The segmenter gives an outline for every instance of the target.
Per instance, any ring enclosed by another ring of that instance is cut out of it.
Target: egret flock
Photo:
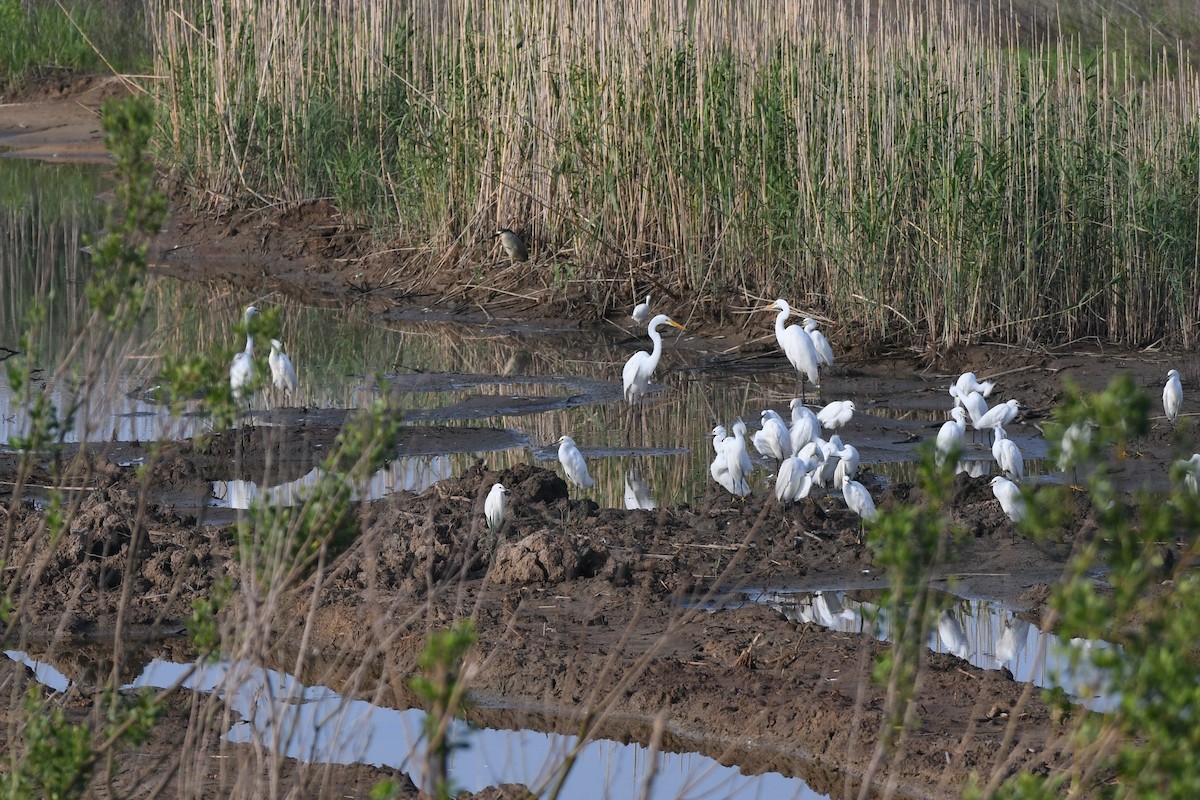
[[[752,435],[740,417],[729,428],[717,423],[711,431],[713,454],[709,471],[712,480],[736,498],[745,498],[751,491],[748,479],[755,468],[747,448],[751,444],[764,459],[775,465],[774,497],[782,504],[792,504],[808,496],[814,487],[840,489],[847,507],[865,521],[874,520],[877,511],[869,490],[855,479],[860,461],[858,450],[835,433],[848,424],[858,409],[851,400],[835,400],[814,411],[804,401],[805,382],[819,389],[821,368],[835,362],[831,345],[813,318],[804,318],[801,325],[786,324],[793,311],[785,299],[778,299],[760,310],[777,312],[774,331],[780,348],[797,372],[801,396],[790,401],[790,421],[773,409],[762,409],[758,429]],[[1026,510],[1019,486],[1025,477],[1023,454],[1004,429],[1020,414],[1020,404],[1014,398],[989,407],[988,400],[996,387],[994,381],[979,381],[974,372],[965,372],[947,389],[953,403],[935,438],[935,453],[940,463],[964,447],[968,423],[975,436],[991,437],[991,453],[1000,473],[989,481],[997,503],[1010,520],[1020,522]],[[626,362],[622,371],[623,397],[632,407],[642,402],[663,353],[662,325],[687,330],[667,314],[657,314],[646,327],[653,348],[636,352]],[[255,382],[253,319],[260,313],[253,304],[245,309],[243,319],[247,330],[245,348],[235,354],[229,369],[230,385],[234,399],[248,399]],[[563,434],[558,441],[558,459],[568,480],[581,490],[595,486],[584,457],[572,436]],[[299,386],[294,365],[278,339],[272,339],[268,361],[275,390],[288,400]],[[1074,423],[1063,433],[1059,469],[1074,465],[1076,453],[1089,442],[1091,431],[1085,423]],[[1164,416],[1174,426],[1181,413],[1184,399],[1179,371],[1171,368],[1162,395]],[[505,513],[507,488],[496,482],[485,499],[484,514],[489,528],[498,529]],[[633,472],[626,479],[626,505],[630,508],[654,508],[654,503],[640,478]],[[1200,491],[1200,453],[1177,463],[1186,487],[1194,493]],[[639,325],[650,316],[650,295],[636,306],[631,316]],[[496,233],[505,245],[504,229]]]

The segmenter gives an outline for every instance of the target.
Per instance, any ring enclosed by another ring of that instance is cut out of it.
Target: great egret
[[[845,426],[850,420],[857,409],[853,401],[833,401],[822,408],[816,415],[822,426],[829,430],[836,430]]]
[[[791,439],[788,427],[778,413],[771,409],[765,409],[761,415],[761,429],[753,434],[751,439],[758,452],[781,462],[792,454]]]
[[[1166,417],[1173,425],[1176,421],[1182,408],[1183,394],[1179,370],[1171,369],[1168,373],[1168,379],[1163,391],[1163,406]]]
[[[877,511],[869,491],[860,483],[846,476],[842,480],[843,497],[849,509],[866,521],[874,521],[877,516]]]
[[[1015,443],[1009,439],[1003,427],[996,427],[995,432],[995,440],[992,446],[992,454],[997,464],[1009,479],[1019,483],[1023,478],[1023,456]]]
[[[594,481],[590,475],[584,458],[572,437],[568,435],[564,435],[559,438],[558,458],[568,479],[578,487],[586,489],[594,486]]]
[[[812,478],[810,473],[816,465],[816,461],[804,459],[798,456],[790,456],[781,462],[777,475],[775,485],[775,496],[780,503],[793,503],[809,495],[812,485]]]
[[[831,366],[834,362],[834,356],[830,343],[820,330],[818,330],[818,324],[813,318],[803,318],[803,330],[807,333],[811,340],[818,356],[819,363],[825,365]]]
[[[500,483],[494,483],[484,503],[484,514],[486,522],[490,530],[495,531],[501,527],[506,507],[506,494],[510,491]]]
[[[521,237],[513,231],[507,228],[498,228],[495,233],[494,236],[499,238],[502,246],[511,261],[516,262],[524,262],[528,260],[529,254],[527,246]]]
[[[816,414],[804,404],[802,398],[794,398],[789,404],[792,412],[789,432],[792,451],[796,453],[820,434],[821,426]]]
[[[973,422],[973,426],[977,431],[993,430],[1003,427],[1013,420],[1019,414],[1019,404],[1014,398],[992,408]]]
[[[650,295],[647,295],[644,302],[636,305],[631,314],[632,319],[639,325],[644,324],[649,317],[650,311]]]
[[[937,463],[942,464],[953,450],[961,450],[966,424],[966,412],[963,408],[956,405],[950,412],[953,419],[944,423],[939,430],[936,440]]]
[[[647,390],[650,379],[659,362],[662,350],[662,338],[658,331],[659,326],[666,324],[686,332],[685,328],[665,314],[659,314],[652,319],[647,330],[649,336],[653,343],[652,352],[640,351],[632,355],[625,364],[623,370],[623,391],[625,399],[632,404],[637,403]]]
[[[1015,523],[1020,521],[1025,513],[1025,504],[1018,486],[1006,477],[1000,476],[994,476],[990,482],[995,497],[1006,515]]]
[[[259,314],[258,310],[252,305],[246,308],[244,314],[244,323],[247,329],[247,336],[245,349],[235,355],[231,364],[229,373],[232,392],[234,398],[239,400],[251,390],[255,375],[255,371],[253,359],[253,336],[250,330],[251,319]]]
[[[268,360],[272,375],[273,384],[277,391],[281,392],[285,398],[290,398],[291,394],[299,387],[296,374],[292,361],[282,349],[283,345],[278,339],[271,339],[272,348]]]
[[[636,468],[632,468],[626,473],[624,485],[624,502],[627,510],[640,509],[651,510],[657,508],[648,486],[641,478]]]
[[[819,373],[820,360],[811,338],[799,325],[784,326],[791,313],[790,305],[783,299],[778,299],[762,310],[779,310],[775,323],[775,334],[779,345],[792,365],[799,373],[802,392],[805,377],[816,387],[820,386]]]

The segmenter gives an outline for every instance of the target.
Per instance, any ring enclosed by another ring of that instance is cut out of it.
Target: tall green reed
[[[1086,49],[1065,37],[1020,45],[1015,15],[974,16],[944,8],[932,19],[906,6],[882,17],[770,0],[729,7],[719,3],[625,4],[604,11],[566,0],[462,0],[440,5],[368,2],[352,6],[176,0],[149,10],[174,159],[222,204],[327,198],[417,250],[414,271],[444,263],[447,253],[470,264],[486,257],[486,234],[498,224],[521,228],[563,275],[586,281],[599,312],[623,306],[644,286],[655,287],[675,305],[718,309],[731,299],[785,296],[875,340],[897,336],[933,342],[1100,339],[1138,346],[1161,340],[1188,347],[1196,340],[1200,140],[1197,79],[1187,60],[1153,62],[1144,80],[1127,69],[1137,55],[1106,39]]]

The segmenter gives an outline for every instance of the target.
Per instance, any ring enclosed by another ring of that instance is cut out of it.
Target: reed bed
[[[946,345],[970,341],[1068,341],[1088,337],[1129,345],[1194,346],[1199,316],[1200,85],[1186,57],[1146,63],[1111,33],[1095,48],[1052,37],[1030,43],[1011,12],[998,7],[973,15],[945,7],[889,6],[887,18],[859,7],[778,0],[595,4],[571,0],[324,3],[174,0],[148,6],[170,153],[180,171],[218,203],[289,202],[324,196],[393,238],[437,255],[409,269],[435,269],[447,252],[477,263],[497,224],[521,230],[554,276],[590,281],[597,311],[623,308],[648,287],[675,309],[702,313],[733,300],[781,296],[831,317],[863,338]]]

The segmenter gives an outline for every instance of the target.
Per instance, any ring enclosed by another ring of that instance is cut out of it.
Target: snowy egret
[[[723,451],[722,444],[727,437],[727,431],[725,427],[721,425],[716,425],[710,433],[713,439],[712,444],[714,451],[717,455],[722,455]]]
[[[961,405],[966,411],[973,426],[983,416],[989,411],[988,405],[982,394],[976,390],[965,393],[959,392],[957,387],[951,387],[950,395],[956,399],[956,405]]]
[[[1200,494],[1200,453],[1195,453],[1188,459],[1184,460],[1180,460],[1176,462],[1182,472],[1185,486],[1191,494]]]
[[[992,446],[992,454],[997,464],[1009,479],[1019,483],[1023,478],[1023,457],[1017,445],[1009,439],[1003,427],[996,427],[995,432],[995,440]]]
[[[995,497],[1006,515],[1014,522],[1020,522],[1025,513],[1025,504],[1019,487],[1009,479],[1002,476],[994,476],[990,482]]]
[[[1013,420],[1019,414],[1019,404],[1014,398],[992,408],[973,422],[973,427],[980,432],[989,429],[993,430],[1003,427]]]
[[[937,463],[942,464],[953,450],[961,450],[966,424],[966,411],[961,407],[956,405],[950,412],[953,419],[944,423],[939,430],[936,440]]]
[[[989,397],[994,388],[995,384],[991,381],[979,382],[974,372],[966,372],[961,374],[952,388],[957,391],[950,393],[952,397],[959,395],[964,396],[972,392],[977,392],[983,397]]]
[[[812,478],[810,474],[818,462],[811,460],[807,460],[797,456],[790,456],[782,461],[775,481],[775,493],[777,500],[781,503],[793,503],[809,495],[812,485]]]
[[[844,444],[837,453],[838,459],[833,477],[834,485],[840,485],[846,477],[851,479],[855,478],[860,461],[859,453],[853,445]]]
[[[853,480],[849,476],[844,476],[842,484],[843,497],[849,509],[866,521],[872,521],[876,519],[877,513],[873,500],[869,492],[863,484]]]
[[[246,308],[244,314],[244,323],[247,329],[247,336],[245,349],[235,355],[231,364],[229,373],[232,392],[234,398],[239,400],[250,392],[255,376],[255,371],[253,359],[253,336],[249,328],[252,318],[258,315],[258,310],[252,305]]]
[[[833,401],[822,408],[816,415],[821,425],[828,430],[836,430],[845,426],[850,420],[857,409],[853,401]]]
[[[728,484],[726,488],[736,496],[743,497],[751,493],[746,479],[754,467],[747,454],[745,439],[746,427],[743,421],[739,420],[732,426],[733,435],[725,439],[722,443],[723,456],[728,474]]]
[[[816,414],[804,404],[801,398],[794,398],[789,404],[792,412],[791,417],[791,424],[789,430],[791,447],[793,452],[797,452],[820,434],[821,426]]]
[[[761,429],[753,434],[751,440],[758,452],[764,456],[771,457],[781,462],[792,454],[790,433],[786,424],[777,412],[771,409],[762,411],[761,420]]]
[[[500,483],[494,483],[485,501],[484,508],[484,514],[487,525],[493,531],[498,530],[502,524],[506,506],[506,494],[510,491]]]
[[[649,317],[650,311],[650,295],[647,295],[644,302],[636,305],[631,314],[631,318],[639,325],[644,324]]]
[[[659,326],[666,324],[686,332],[685,328],[665,314],[661,314],[654,317],[649,324],[647,331],[653,343],[653,351],[639,351],[629,358],[623,367],[623,391],[625,399],[632,404],[637,403],[647,390],[650,379],[659,362],[662,351],[662,338],[658,331]]]
[[[494,237],[498,237],[503,248],[512,262],[524,262],[528,260],[529,254],[527,246],[521,237],[513,231],[507,228],[500,228],[495,231]]]
[[[805,377],[816,387],[820,386],[819,375],[820,360],[811,338],[799,325],[784,326],[791,313],[790,305],[783,299],[778,299],[762,310],[779,310],[775,323],[775,332],[778,343],[789,361],[798,372],[802,391]]]
[[[586,489],[594,486],[594,481],[590,475],[584,458],[572,437],[568,435],[564,435],[559,438],[558,458],[568,479],[578,487]]]
[[[1064,471],[1069,467],[1074,468],[1078,466],[1078,462],[1090,444],[1092,435],[1090,423],[1084,421],[1079,421],[1070,425],[1063,434],[1061,441],[1058,462],[1059,469]]]
[[[1176,421],[1182,408],[1183,395],[1179,370],[1171,369],[1168,373],[1168,379],[1163,391],[1163,406],[1166,417],[1173,425]]]
[[[296,374],[292,361],[282,349],[283,345],[278,339],[271,339],[272,348],[268,358],[274,387],[287,398],[299,387]]]
[[[831,366],[834,362],[834,357],[831,346],[827,339],[818,328],[818,324],[813,318],[804,318],[802,322],[804,330],[811,339],[817,354],[820,364]]]
[[[814,440],[821,463],[821,468],[813,472],[813,480],[816,485],[824,487],[833,481],[840,458],[840,453],[843,448],[843,444],[839,436],[834,435],[828,440],[818,438]]]
[[[626,509],[630,510],[637,509],[651,510],[657,508],[648,486],[641,478],[637,468],[632,468],[626,473],[624,487],[624,501]]]

